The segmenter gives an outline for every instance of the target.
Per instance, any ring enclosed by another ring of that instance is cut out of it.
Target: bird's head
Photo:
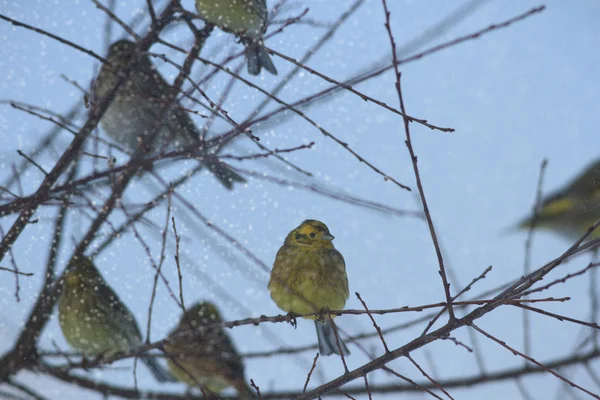
[[[323,222],[316,220],[306,220],[299,225],[299,226],[289,233],[285,240],[286,244],[296,244],[304,246],[310,246],[318,248],[333,248],[332,240],[335,238],[329,231],[328,227]]]
[[[126,40],[120,40],[115,42],[110,46],[107,57],[109,61],[114,67],[119,68],[123,68],[127,67],[133,58],[136,47],[136,43]]]
[[[199,327],[222,321],[220,314],[218,310],[215,305],[207,301],[203,302],[200,302],[188,308],[182,320],[182,323],[188,321],[195,327]]]
[[[70,263],[69,269],[64,278],[67,287],[78,287],[84,283],[94,281],[98,276],[98,272],[92,261],[88,257],[82,256],[77,256],[72,259]]]

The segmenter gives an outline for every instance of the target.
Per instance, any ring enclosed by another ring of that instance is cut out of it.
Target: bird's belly
[[[69,345],[89,356],[104,355],[109,355],[121,351],[125,351],[131,348],[131,339],[122,334],[120,327],[117,327],[101,313],[90,314],[81,312],[76,309],[69,312],[62,311],[59,320],[62,331]]]
[[[128,102],[114,103],[106,110],[101,120],[101,126],[110,137],[127,150],[131,152],[135,151],[138,147],[143,137],[153,133],[157,128],[157,114],[161,114],[161,110],[155,110],[148,107],[133,105]],[[169,124],[171,120],[169,117],[165,117],[161,125],[159,134],[154,140],[152,148],[161,151],[167,149],[178,148],[190,144],[192,140],[182,140],[189,136],[186,132],[178,132],[184,130],[178,126],[171,130]]]
[[[246,4],[248,0],[215,1],[213,0],[196,0],[196,6],[198,11],[205,20],[218,26],[235,33],[245,33],[249,36],[260,36],[263,20],[258,12],[253,10]]]
[[[348,297],[348,293],[347,280],[344,271],[337,270],[335,267],[330,267],[325,271],[317,266],[310,268],[300,268],[291,275],[292,278],[281,284],[275,286],[271,291],[271,296],[276,303],[282,310],[299,314],[307,314],[317,312],[325,308],[333,310],[338,310],[343,308]]]
[[[134,151],[140,144],[142,137],[152,132],[155,125],[155,118],[144,118],[143,108],[139,107],[135,107],[113,104],[105,112],[100,122],[102,127],[109,136],[129,151]]]
[[[214,393],[218,394],[224,389],[232,385],[231,383],[221,376],[210,371],[215,369],[213,368],[203,368],[205,363],[216,363],[217,360],[196,359],[193,357],[181,357],[176,359],[176,363],[171,360],[168,361],[170,370],[177,378],[179,380],[190,386],[198,386],[198,383]]]

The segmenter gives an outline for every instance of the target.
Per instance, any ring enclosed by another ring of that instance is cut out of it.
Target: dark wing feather
[[[332,252],[333,257],[338,259],[342,264],[344,267],[345,270],[346,268],[346,266],[345,261],[342,255],[337,249],[333,249]]]
[[[561,198],[569,196],[578,197],[586,197],[593,196],[596,192],[600,191],[600,158],[590,165],[581,173],[568,185],[547,197],[544,201],[544,205],[548,204]]]
[[[243,380],[244,372],[244,368],[243,363],[228,335],[220,329],[211,332],[203,338],[204,346],[199,346],[205,348],[209,354],[209,357],[218,360],[218,364],[223,373],[224,376],[228,376],[231,380],[242,378]]]
[[[141,331],[133,315],[110,286],[108,286],[102,277],[98,275],[98,279],[96,281],[95,289],[95,294],[101,302],[103,306],[108,307],[113,315],[118,315],[122,320],[122,324],[118,324],[121,329],[129,328],[141,342]],[[96,304],[99,305],[100,301]]]

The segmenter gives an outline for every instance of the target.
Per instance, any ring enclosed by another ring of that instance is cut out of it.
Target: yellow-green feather
[[[141,343],[141,335],[133,316],[100,275],[90,260],[79,260],[77,265],[64,276],[65,283],[59,299],[59,323],[63,333],[69,345],[87,355],[93,356],[102,354],[107,355],[126,350]]]
[[[336,249],[316,248],[301,248],[297,246],[284,245],[278,252],[269,284],[269,288],[272,298],[281,309],[287,312],[292,312],[296,314],[307,314],[317,312],[325,308],[336,310],[342,309],[349,296],[348,285],[345,268],[339,254]]]
[[[241,33],[251,37],[260,37],[262,33],[263,28],[267,15],[265,0],[196,0],[196,9],[203,19],[227,31],[240,34]]]
[[[328,228],[324,223],[314,220],[306,220],[298,227],[289,233],[283,245],[277,253],[268,287],[272,298],[283,311],[299,314],[305,314],[318,312],[323,309],[339,310],[343,308],[349,296],[348,281],[343,257],[333,246]],[[324,239],[324,235],[329,235],[331,239]]]
[[[169,336],[169,340],[164,346],[165,353],[170,357],[168,362],[170,371],[177,379],[193,387],[199,384],[216,395],[228,387],[235,387],[241,396],[247,398],[252,397],[253,391],[245,384],[243,361],[239,356],[231,340],[221,327],[210,327],[210,325],[221,321],[220,314],[214,305],[208,302],[203,302],[190,307],[182,317],[178,325]]]
[[[59,315],[59,323],[64,336],[70,346],[88,356],[109,356],[118,352],[126,351],[141,344],[141,333],[133,315],[121,301],[115,292],[110,288],[90,259],[83,257],[74,260],[63,277],[64,283],[58,303]],[[145,356],[140,359],[145,363],[159,382],[174,381],[172,377],[158,364],[157,359]]]

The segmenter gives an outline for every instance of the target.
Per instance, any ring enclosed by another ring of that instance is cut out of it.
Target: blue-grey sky
[[[461,288],[491,264],[494,270],[470,292],[470,297],[522,275],[525,234],[504,231],[531,210],[541,161],[547,157],[545,193],[560,186],[598,156],[600,115],[600,54],[598,48],[600,3],[593,1],[483,1],[469,16],[424,45],[423,49],[507,19],[543,3],[547,10],[526,20],[403,66],[401,79],[408,114],[456,131],[449,134],[410,124],[429,207],[448,262]],[[391,216],[249,177],[247,185],[227,193],[205,172],[186,183],[180,192],[205,215],[236,238],[270,267],[285,235],[307,217],[323,220],[336,238],[334,243],[346,259],[351,295],[346,308],[362,308],[353,293],[359,292],[372,309],[430,304],[444,299],[437,261],[426,224],[416,218]],[[217,302],[227,320],[280,313],[265,289],[269,275],[211,232],[177,202],[174,212],[182,238],[185,303],[206,298]],[[0,21],[0,100],[16,100],[63,112],[82,99],[81,92],[60,78],[61,73],[87,87],[99,66],[95,59],[46,37]],[[316,141],[314,148],[286,155],[287,159],[315,174],[309,179],[275,161],[247,161],[233,165],[292,180],[316,184],[403,209],[418,210],[416,192],[408,192],[383,179],[304,120],[294,117],[280,125],[254,129],[265,145],[279,149]],[[344,93],[307,111],[310,117],[389,175],[417,190],[400,117],[350,94]],[[380,0],[367,0],[307,66],[342,81],[391,55]],[[21,279],[21,302],[15,300],[13,275],[0,273],[0,352],[9,349],[38,293],[50,235],[51,208],[39,211],[40,224],[28,226],[13,249],[20,268],[36,275]],[[52,32],[104,56],[104,14],[90,1],[0,1],[0,13]],[[130,232],[95,259],[100,270],[145,328],[153,273],[143,249]],[[10,175],[10,164],[20,161],[16,149],[28,153],[51,125],[0,103],[0,179]],[[464,2],[391,0],[392,31],[400,48],[450,14]],[[310,350],[297,356],[247,360],[246,377],[254,379],[263,391],[301,389],[315,353]],[[247,352],[315,343],[314,329],[311,321],[300,321],[296,330],[285,324],[235,328],[231,333],[240,351]],[[532,314],[532,356],[540,361],[556,359],[571,353],[583,330],[578,326]],[[479,372],[474,355],[448,341],[439,341],[413,353],[416,360],[438,379],[475,375]],[[523,350],[522,311],[505,306],[480,320],[479,325],[517,349]],[[543,309],[589,321],[588,275],[557,287],[547,295],[572,297],[568,303],[543,305]],[[320,37],[326,29],[303,25],[288,27],[266,45],[298,60]],[[308,6],[308,17],[323,22],[335,21],[351,1],[317,0],[290,2],[283,15],[295,16]],[[163,338],[176,324],[180,311],[161,285],[153,315],[152,340]],[[82,390],[26,371],[15,378],[52,398],[79,399]],[[514,381],[449,391],[456,399],[505,399],[520,396]],[[523,360],[480,335],[480,350],[487,372],[522,365]],[[562,253],[570,243],[543,231],[535,236],[531,266],[538,267]],[[244,119],[264,95],[239,83],[225,107],[236,122]],[[388,72],[356,89],[398,108],[393,74]],[[291,102],[330,85],[303,71],[279,96]],[[68,234],[60,254],[61,269],[73,250],[73,239],[81,239],[90,221],[85,215],[75,214],[68,221]],[[523,379],[533,398],[552,398],[562,386],[557,378],[546,375]],[[216,30],[203,54],[214,61],[242,47],[229,35]],[[90,377],[133,387],[131,360],[115,363],[116,370],[89,372]],[[311,387],[344,373],[338,357],[320,358]],[[165,206],[149,214],[159,229],[139,228],[157,256],[160,250],[159,232],[165,221]],[[54,317],[42,334],[43,349],[68,348]],[[137,204],[147,199],[160,186],[138,180],[127,190],[126,199]],[[339,325],[350,334],[373,330],[367,315],[339,317]],[[127,21],[146,10],[144,0],[119,3],[115,13]],[[72,137],[63,131],[56,146],[38,160],[48,170]],[[421,333],[423,325],[386,336],[389,346],[397,348]],[[376,317],[384,328],[420,317],[421,313],[402,313]],[[403,359],[388,364],[399,372],[421,382],[421,373]],[[179,26],[164,33],[165,38],[189,47],[190,35]],[[176,289],[173,238],[167,246],[166,275]],[[201,274],[208,274],[245,308],[238,308],[214,290]],[[560,267],[549,279],[582,268],[590,259],[581,257]],[[580,370],[563,371],[577,383],[596,391],[593,381]],[[244,68],[242,75],[268,90],[279,81],[268,74],[249,78]],[[243,138],[225,152],[243,155],[256,149]],[[348,367],[354,369],[369,360],[353,345]],[[138,371],[141,387],[161,389],[142,366]],[[44,176],[32,168],[23,186],[33,191]],[[380,370],[368,376],[371,384],[399,382]],[[216,100],[227,81],[223,75],[205,90]],[[274,60],[281,78],[294,66],[277,56]],[[178,70],[155,59],[164,76],[172,80]],[[178,163],[163,173],[171,179],[190,165]],[[383,350],[377,338],[362,343],[380,356]],[[182,57],[157,45],[151,49],[180,61]],[[455,338],[470,344],[467,330],[456,330]],[[183,394],[183,384],[172,384],[164,389]],[[124,31],[115,25],[111,39],[123,37]],[[14,219],[5,217],[0,224],[6,231]],[[215,132],[227,130],[226,122],[217,122]],[[193,11],[193,1],[185,0],[183,5]],[[421,398],[423,394],[408,394],[405,398]],[[122,221],[122,214],[115,213],[113,221]],[[102,398],[89,392],[86,398]]]

